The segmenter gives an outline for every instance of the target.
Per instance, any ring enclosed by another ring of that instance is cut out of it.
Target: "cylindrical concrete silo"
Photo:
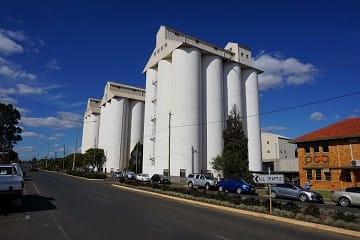
[[[227,106],[226,104],[227,110],[226,112],[228,116],[229,115],[234,105],[236,105],[238,112],[240,113],[242,109],[241,108],[241,69],[239,64],[237,63],[226,63],[224,67],[224,78],[226,86],[225,92],[227,101]]]
[[[259,110],[259,105],[258,82],[258,76],[256,70],[250,69],[244,71],[242,76],[245,82],[246,94],[246,101],[247,123],[248,149],[249,165],[249,170],[255,172],[262,171],[261,141],[260,123]]]
[[[172,54],[173,72],[173,87],[172,91],[173,99],[173,107],[171,125],[171,175],[179,176],[180,169],[185,169],[187,174],[191,172],[201,172],[199,161],[200,139],[201,134],[200,129],[200,122],[201,116],[200,112],[201,106],[200,95],[201,89],[201,54],[199,50],[195,48],[186,48],[185,47],[174,50]]]
[[[142,144],[143,142],[143,134],[144,122],[143,118],[144,114],[144,102],[142,101],[137,101],[134,100],[130,101],[130,110],[131,120],[129,124],[130,124],[130,147],[129,156],[134,149],[136,145],[138,142]]]
[[[204,146],[205,144],[206,154],[203,155],[206,156],[206,161],[203,167],[204,170],[212,170],[212,162],[214,158],[222,153],[223,145],[223,137],[224,115],[223,80],[223,68],[222,59],[218,56],[207,55],[203,56],[202,63],[202,74],[203,82],[206,86],[206,123],[203,129],[206,129],[205,134],[206,143],[203,143]]]
[[[83,121],[83,127],[82,138],[81,153],[84,154],[88,148],[89,144],[88,143],[88,134],[89,136],[88,129],[88,125],[86,121],[87,117],[85,117]]]
[[[108,126],[107,124],[108,129],[111,129],[111,132],[109,131],[107,136],[109,144],[107,148],[107,155],[108,153],[107,161],[107,165],[108,171],[117,170],[120,160],[119,158],[120,154],[121,135],[122,131],[121,124],[123,105],[122,99],[112,98],[107,105],[108,111],[107,120]]]
[[[92,113],[84,118],[83,129],[82,149],[82,153],[84,153],[89,149],[93,148],[97,148],[98,141],[99,137],[99,128],[100,114],[96,114]]]
[[[106,133],[107,129],[106,117],[107,111],[106,107],[106,103],[100,107],[100,118],[99,129],[99,133],[98,148],[103,149],[105,157],[107,158],[107,150],[106,148],[107,146],[107,137]],[[104,171],[106,170],[108,173],[107,166],[107,159],[104,165]]]
[[[172,65],[171,61],[167,59],[159,60],[158,67],[157,95],[156,131],[156,135],[155,146],[156,151],[155,154],[155,159],[157,167],[160,171],[158,172],[162,173],[164,169],[168,169],[168,158],[169,134],[168,130],[169,124],[169,116],[171,100],[171,95],[172,69]]]
[[[156,113],[156,109],[155,109],[153,101],[155,90],[154,82],[155,84],[157,80],[157,69],[151,68],[146,71],[146,85],[145,104],[144,125],[143,148],[143,172],[151,174],[157,173],[154,162],[152,159],[154,155],[155,151],[155,143],[151,140],[153,121],[152,122],[153,117]]]

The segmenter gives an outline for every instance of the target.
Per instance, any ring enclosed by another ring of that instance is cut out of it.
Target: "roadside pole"
[[[271,190],[272,192],[271,184],[280,184],[284,183],[284,175],[282,174],[275,174],[271,175],[270,168],[268,170],[268,174],[262,174],[264,175],[258,174],[259,175],[254,175],[253,179],[254,183],[261,184],[270,184],[268,185],[269,191],[269,209],[271,215],[272,213],[272,205]]]
[[[272,204],[271,189],[271,184],[270,182],[268,186],[269,192],[269,209],[271,216],[272,214]],[[271,171],[269,166],[268,169],[268,175],[271,175]]]

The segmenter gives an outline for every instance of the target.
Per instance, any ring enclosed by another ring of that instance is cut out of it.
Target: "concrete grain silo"
[[[82,153],[84,153],[89,149],[93,148],[97,148],[99,136],[100,113],[100,104],[101,100],[90,98],[89,97],[87,104],[87,108],[84,116],[83,125],[83,130],[82,145],[81,150],[82,148]]]
[[[104,166],[104,171],[109,172],[114,170],[127,168],[131,151],[137,142],[143,143],[144,112],[145,90],[143,89],[134,87],[112,82],[107,82],[101,102],[98,101],[98,111],[101,115],[97,116],[98,136],[98,142],[97,147],[103,149],[106,159]],[[84,136],[88,136],[91,132],[89,126],[84,124]],[[82,143],[86,143],[85,139]]]
[[[257,75],[263,71],[251,67],[251,50],[236,43],[228,43],[225,48],[221,48],[164,26],[161,26],[156,37],[156,46],[149,59],[143,71],[146,75],[146,87],[147,95],[145,103],[144,130],[144,146],[143,171],[150,174],[157,173],[167,174],[170,168],[171,176],[184,177],[193,172],[215,172],[211,164],[212,160],[223,151],[223,139],[222,135],[228,115],[235,104],[242,118],[244,132],[249,140],[249,169],[254,172],[262,171],[259,112],[257,81]],[[250,120],[248,114],[252,114]]]

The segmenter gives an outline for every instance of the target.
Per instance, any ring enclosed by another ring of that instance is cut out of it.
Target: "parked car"
[[[275,199],[276,198],[281,198],[279,197],[286,198],[297,199],[303,202],[308,201],[323,203],[323,198],[320,194],[306,189],[298,185],[291,183],[285,183],[281,184],[272,184],[271,187],[271,197]]]
[[[23,173],[21,168],[19,164],[0,164],[0,196],[10,199],[14,207],[20,207],[22,204],[22,200],[24,192],[24,184]]]
[[[189,174],[187,178],[187,186],[191,188],[195,186],[204,188],[207,190],[211,188],[215,188],[217,185],[217,180],[212,177],[204,174],[192,173],[194,174]]]
[[[115,178],[119,178],[123,176],[123,171],[117,170],[116,171],[112,171],[111,174],[112,177]]]
[[[248,184],[245,180],[241,179],[230,179],[222,178],[218,183],[218,190],[222,192],[222,191],[226,191],[233,192],[240,194],[241,193],[243,194],[247,194],[256,195],[256,191],[254,186],[250,184]]]
[[[151,178],[151,182],[162,184],[166,184],[170,185],[171,183],[171,181],[163,175],[159,174],[153,174]]]
[[[134,172],[130,171],[124,171],[121,176],[122,177],[128,179],[136,180],[136,174]]]
[[[136,180],[146,182],[152,181],[151,180],[148,174],[142,173],[140,173],[136,175]]]
[[[349,187],[344,189],[333,191],[331,193],[331,200],[343,207],[354,206],[360,206],[360,187]]]

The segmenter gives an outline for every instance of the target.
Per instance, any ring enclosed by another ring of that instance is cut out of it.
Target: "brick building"
[[[326,127],[289,141],[297,144],[297,148],[299,163],[299,173],[301,186],[309,179],[313,189],[338,189],[353,186],[360,186],[360,117],[355,118],[350,118]]]

